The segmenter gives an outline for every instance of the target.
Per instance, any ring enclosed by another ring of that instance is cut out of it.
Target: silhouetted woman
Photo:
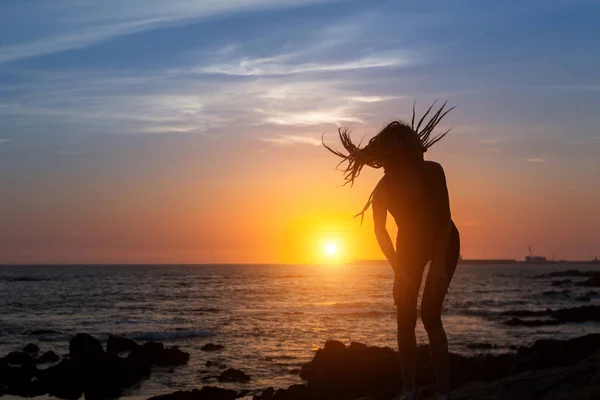
[[[418,296],[426,263],[431,260],[421,304],[421,318],[429,338],[432,359],[438,384],[438,399],[446,399],[449,388],[449,359],[447,338],[441,320],[442,305],[459,258],[459,233],[451,218],[449,199],[444,170],[439,163],[424,160],[424,152],[449,132],[432,137],[432,132],[443,117],[454,108],[446,109],[446,102],[427,120],[435,102],[415,126],[415,111],[414,106],[411,125],[398,121],[391,122],[362,148],[352,143],[348,128],[338,130],[340,139],[348,154],[326,148],[349,163],[345,169],[345,181],[352,184],[359,175],[363,166],[384,169],[384,175],[376,186],[360,214],[361,218],[372,204],[375,232],[379,245],[395,271],[393,291],[394,301],[397,309],[398,342],[404,391],[400,400],[413,400],[417,365],[417,352],[415,332]],[[388,211],[395,220],[398,230],[395,249],[386,228],[386,219]]]

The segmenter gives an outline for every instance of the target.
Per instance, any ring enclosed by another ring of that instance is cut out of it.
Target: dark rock
[[[566,289],[565,289],[561,291],[556,291],[554,290],[550,291],[546,291],[542,292],[542,296],[568,296],[571,292],[572,294],[572,290]]]
[[[157,362],[157,365],[162,366],[174,366],[187,364],[189,358],[189,354],[180,350],[180,349],[176,347],[171,347],[173,348],[168,348],[163,351]]]
[[[584,294],[587,296],[592,297],[598,296],[600,293],[596,291],[592,291],[594,290],[590,291],[588,291]]]
[[[324,349],[326,351],[344,351],[346,348],[345,344],[339,341],[333,340],[328,340],[325,342]]]
[[[36,353],[40,351],[40,349],[38,345],[32,343],[28,343],[23,349],[23,352],[28,353]]]
[[[191,391],[179,391],[169,394],[151,397],[146,400],[234,400],[237,395],[236,391],[220,388],[209,386],[204,386],[201,390],[195,389]]]
[[[551,311],[549,315],[552,319],[536,320],[523,320],[519,318],[513,318],[502,323],[511,326],[527,326],[532,327],[557,325],[567,323],[572,323],[590,321],[600,321],[600,306],[592,305],[594,306],[584,306]]]
[[[201,350],[204,351],[218,351],[224,349],[224,347],[225,346],[216,344],[210,343],[207,344],[201,347]]]
[[[225,364],[221,364],[217,367],[220,369],[226,369],[227,367],[227,365]]]
[[[562,280],[552,281],[551,285],[554,286],[561,286],[568,285],[572,284],[572,280],[570,279],[564,279],[566,280]]]
[[[70,340],[69,347],[69,352],[71,359],[83,364],[91,363],[103,356],[104,352],[101,342],[88,334],[82,333],[78,333]]]
[[[209,361],[211,360],[207,361],[206,360],[205,366],[208,367],[213,367],[213,366],[215,367],[219,365],[219,363],[215,361]]]
[[[590,302],[591,300],[591,298],[587,296],[580,296],[576,298],[577,301],[586,302]]]
[[[600,276],[600,271],[586,271],[572,270],[569,270],[565,271],[556,271],[551,273],[538,276],[539,277],[589,277]]]
[[[149,367],[158,364],[162,357],[164,350],[164,346],[162,343],[154,342],[149,342],[135,348],[129,353],[128,358],[134,360],[141,365],[146,365]]]
[[[593,287],[600,287],[600,275],[597,275],[590,278],[583,282],[580,282],[576,283],[576,286]]]
[[[58,364],[43,370],[38,370],[37,377],[39,382],[45,393],[63,399],[68,399],[75,400],[80,398],[83,394],[84,387],[83,376],[83,371],[73,362],[69,360],[63,360]]]
[[[299,368],[296,368],[292,369],[288,371],[290,374],[297,375],[301,372],[301,369]]]
[[[233,368],[228,368],[221,373],[217,378],[219,382],[237,382],[244,383],[250,381],[250,376],[240,370]]]
[[[26,353],[22,352],[11,352],[5,357],[5,361],[9,364],[17,365],[26,364],[32,364],[34,360],[32,356]]]
[[[131,351],[138,346],[136,342],[130,339],[125,338],[117,336],[110,335],[108,339],[107,344],[106,351],[109,353],[114,353],[116,354]]]
[[[270,400],[273,396],[275,392],[274,388],[273,387],[269,387],[266,389],[260,394],[253,396],[253,400]]]
[[[35,360],[35,362],[40,364],[45,363],[49,363],[56,362],[60,360],[59,356],[54,352],[52,351],[47,351]]]

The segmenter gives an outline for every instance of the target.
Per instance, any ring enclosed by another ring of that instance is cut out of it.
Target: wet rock
[[[189,353],[184,352],[180,350],[180,349],[176,347],[171,347],[173,348],[168,348],[163,351],[158,360],[156,365],[163,366],[174,366],[187,364],[189,357]]]
[[[273,396],[275,393],[275,391],[273,387],[268,387],[268,388],[263,391],[263,392],[257,395],[253,396],[253,400],[270,400]]]
[[[571,323],[590,321],[600,321],[600,306],[594,305],[590,306],[585,306],[563,309],[552,311],[549,314],[550,319],[526,320],[518,318],[513,318],[502,323],[511,326],[528,326],[532,327],[543,326],[548,326]]]
[[[51,351],[44,352],[41,356],[36,359],[35,358],[35,362],[39,364],[56,362],[60,360],[60,358],[55,352]]]
[[[36,353],[40,351],[40,349],[38,345],[32,343],[28,343],[23,349],[23,352],[28,353]]]
[[[70,340],[69,347],[69,352],[71,359],[83,364],[85,364],[93,362],[104,355],[104,350],[100,341],[88,334],[82,333],[78,333]]]
[[[210,361],[206,361],[205,366],[208,367],[215,367],[219,365],[220,364],[216,361],[212,361],[208,360]]]
[[[588,296],[580,296],[576,298],[576,301],[585,302],[590,302],[591,300],[592,299]]]
[[[179,391],[169,394],[151,397],[146,400],[234,400],[237,395],[236,391],[220,388],[209,386],[204,386],[201,390],[195,389],[191,391]]]
[[[553,290],[551,291],[546,291],[542,292],[542,296],[549,296],[553,297],[558,296],[564,296],[568,297],[569,294],[573,292],[571,291],[573,290],[565,289],[561,291],[557,291]]]
[[[552,281],[551,285],[554,286],[561,286],[568,285],[572,284],[572,280],[570,279],[566,279],[564,280],[560,280]]]
[[[5,361],[9,364],[17,365],[26,364],[32,364],[33,362],[33,357],[30,355],[26,353],[22,352],[11,352],[5,357]]]
[[[232,368],[228,368],[221,373],[217,378],[219,382],[235,382],[244,383],[250,381],[250,376],[244,372],[238,369]]]
[[[207,344],[201,347],[201,350],[204,351],[218,351],[224,349],[224,347],[225,346],[216,344],[210,343]]]
[[[106,351],[109,353],[114,353],[116,354],[131,351],[139,345],[135,341],[123,337],[110,335],[108,339],[107,344]]]
[[[598,275],[590,278],[585,281],[576,283],[576,286],[593,287],[600,287],[600,275]]]
[[[73,362],[69,360],[63,360],[58,364],[43,370],[39,370],[37,376],[41,386],[46,394],[63,399],[79,399],[83,394],[84,387],[82,370]]]

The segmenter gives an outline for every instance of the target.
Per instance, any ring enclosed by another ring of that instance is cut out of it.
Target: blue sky
[[[533,168],[529,182],[538,193],[551,194],[554,186],[569,181],[584,194],[600,169],[600,54],[597,50],[600,33],[600,1],[429,1],[261,0],[207,1],[110,0],[0,1],[0,8],[0,185],[9,195],[0,209],[0,239],[16,260],[31,243],[47,243],[57,232],[30,232],[27,226],[44,225],[44,219],[34,210],[57,206],[65,219],[75,218],[68,209],[75,203],[64,198],[86,191],[88,181],[104,189],[117,184],[122,201],[131,182],[187,176],[196,168],[195,179],[233,181],[238,169],[232,164],[249,152],[267,160],[273,152],[285,151],[294,161],[311,160],[328,166],[318,147],[322,133],[350,123],[359,132],[371,134],[392,118],[407,118],[414,98],[422,106],[438,98],[459,106],[446,123],[456,127],[452,137],[433,154],[455,166],[457,171],[482,170],[491,177],[516,184],[523,168]],[[596,200],[597,191],[586,195]]]

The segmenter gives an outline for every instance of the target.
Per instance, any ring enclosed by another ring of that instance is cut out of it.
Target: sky
[[[589,259],[600,254],[600,112],[599,0],[457,1],[240,0],[224,1],[92,0],[20,1],[0,0],[0,263],[314,263],[383,257],[374,237],[370,211],[362,224],[351,216],[360,210],[383,171],[366,169],[353,187],[342,187],[342,173],[335,169],[338,160],[321,146],[321,138],[336,147],[336,129],[350,125],[357,140],[371,136],[393,119],[409,119],[414,100],[419,112],[437,99],[458,107],[441,124],[453,131],[426,153],[426,158],[440,162],[446,170],[453,219],[461,232],[463,258],[524,258],[531,244],[534,253],[562,259]],[[338,254],[327,254],[333,243]]]

